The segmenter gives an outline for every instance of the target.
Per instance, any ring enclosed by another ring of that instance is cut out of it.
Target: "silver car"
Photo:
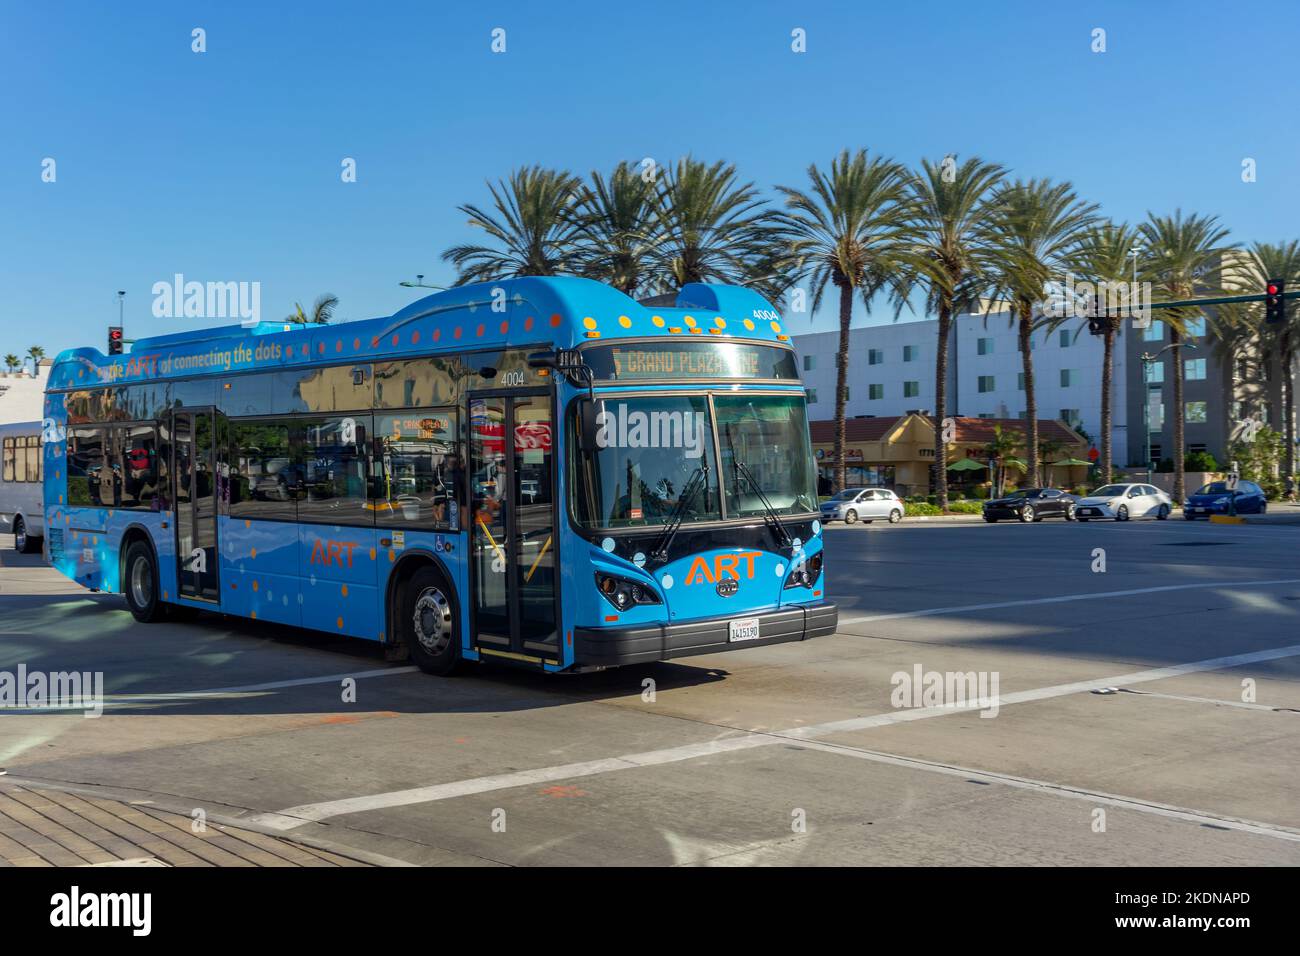
[[[877,519],[887,519],[892,525],[900,522],[905,514],[905,504],[892,490],[883,488],[854,488],[845,490],[821,504],[820,511],[823,522],[842,520],[848,525],[861,520],[867,523]]]

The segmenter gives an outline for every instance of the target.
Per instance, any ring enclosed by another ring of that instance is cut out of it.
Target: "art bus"
[[[447,674],[464,661],[502,660],[549,671],[578,671],[813,638],[834,633],[838,612],[824,594],[823,541],[803,387],[789,340],[772,305],[750,289],[704,284],[685,285],[670,308],[642,304],[601,283],[577,278],[524,278],[460,287],[424,298],[388,317],[322,327],[265,323],[182,332],[137,341],[128,355],[107,356],[89,347],[62,352],[51,370],[44,411],[45,552],[51,565],[86,588],[121,594],[142,623],[206,610],[381,642],[430,673]]]

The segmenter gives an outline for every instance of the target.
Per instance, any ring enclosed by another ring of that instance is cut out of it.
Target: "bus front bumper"
[[[574,628],[574,663],[578,668],[619,666],[803,640],[834,634],[839,616],[836,605],[827,601],[808,604],[787,606],[778,610],[674,623],[664,623],[622,628]],[[759,622],[759,637],[740,641],[731,641],[731,621],[741,618],[756,618]]]

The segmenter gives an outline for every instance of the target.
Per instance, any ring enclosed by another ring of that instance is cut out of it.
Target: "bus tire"
[[[162,619],[165,608],[159,597],[158,568],[151,549],[145,542],[137,540],[129,546],[124,563],[123,590],[128,607],[136,620],[142,623],[152,623]]]
[[[424,672],[439,676],[447,676],[453,673],[461,663],[458,617],[450,588],[442,574],[432,566],[424,566],[415,571],[402,589],[399,607],[398,631],[409,648],[412,661]]]
[[[13,528],[15,550],[19,553],[24,554],[34,553],[39,547],[38,540],[27,534],[24,519],[20,516],[15,516]]]

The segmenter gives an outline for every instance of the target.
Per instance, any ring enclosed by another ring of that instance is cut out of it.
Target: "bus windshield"
[[[580,525],[611,528],[661,525],[667,522],[694,477],[694,489],[680,511],[683,523],[720,520],[724,496],[727,518],[764,515],[764,497],[779,515],[810,513],[816,509],[816,487],[803,397],[735,394],[715,397],[716,420],[712,418],[707,396],[644,396],[603,401],[596,419],[595,451],[588,455],[574,455],[576,512]],[[714,446],[715,425],[720,447]]]

